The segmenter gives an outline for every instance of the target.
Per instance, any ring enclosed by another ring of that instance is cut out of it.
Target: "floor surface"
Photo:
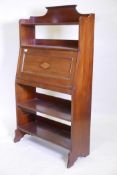
[[[68,151],[60,147],[40,139],[26,135],[21,141],[17,143],[13,143],[14,132],[15,126],[12,126],[10,119],[9,120],[10,122],[5,123],[5,120],[1,119],[0,124],[0,175],[117,175],[117,121],[116,117],[106,117],[102,116],[98,117],[94,116],[96,117],[92,117],[91,130],[91,148],[90,155],[85,158],[79,158],[76,162],[72,168],[68,169],[66,167],[67,157]]]

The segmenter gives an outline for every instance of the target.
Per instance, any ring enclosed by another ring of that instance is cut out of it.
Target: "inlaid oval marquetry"
[[[44,69],[48,69],[50,66],[50,64],[46,62],[44,62],[39,66]]]

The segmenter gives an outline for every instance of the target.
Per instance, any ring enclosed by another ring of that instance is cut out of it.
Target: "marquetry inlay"
[[[48,69],[50,66],[51,65],[46,62],[44,62],[39,66],[44,69]]]

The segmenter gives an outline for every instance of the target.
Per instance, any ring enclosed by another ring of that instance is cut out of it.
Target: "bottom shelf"
[[[32,135],[37,136],[48,141],[50,141],[67,149],[70,149],[71,147],[71,139],[70,135],[71,131],[71,127],[67,125],[57,122],[50,120],[39,116],[37,117],[36,115],[36,120],[27,124],[17,127],[22,131],[28,134]]]

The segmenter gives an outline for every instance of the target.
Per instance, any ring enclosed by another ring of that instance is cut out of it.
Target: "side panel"
[[[15,142],[21,141],[19,140],[26,134],[20,130],[19,129],[20,126],[28,123],[36,119],[29,113],[24,112],[24,111],[17,106],[18,103],[23,102],[25,101],[36,97],[36,89],[31,87],[25,86],[20,85],[16,83],[16,88],[15,86],[16,90],[16,110],[17,124],[17,128],[15,132],[15,136],[14,141]]]
[[[74,87],[72,97],[72,124],[71,131],[72,147],[71,151],[69,155],[68,167],[72,165],[79,155],[80,156],[86,156],[89,154],[90,138],[90,129],[91,109],[91,103],[92,83],[92,79],[93,61],[93,57],[94,27],[94,15],[92,14],[87,17],[81,17],[80,22],[80,30],[79,37],[80,35],[79,42],[79,51],[76,70],[74,80]]]

